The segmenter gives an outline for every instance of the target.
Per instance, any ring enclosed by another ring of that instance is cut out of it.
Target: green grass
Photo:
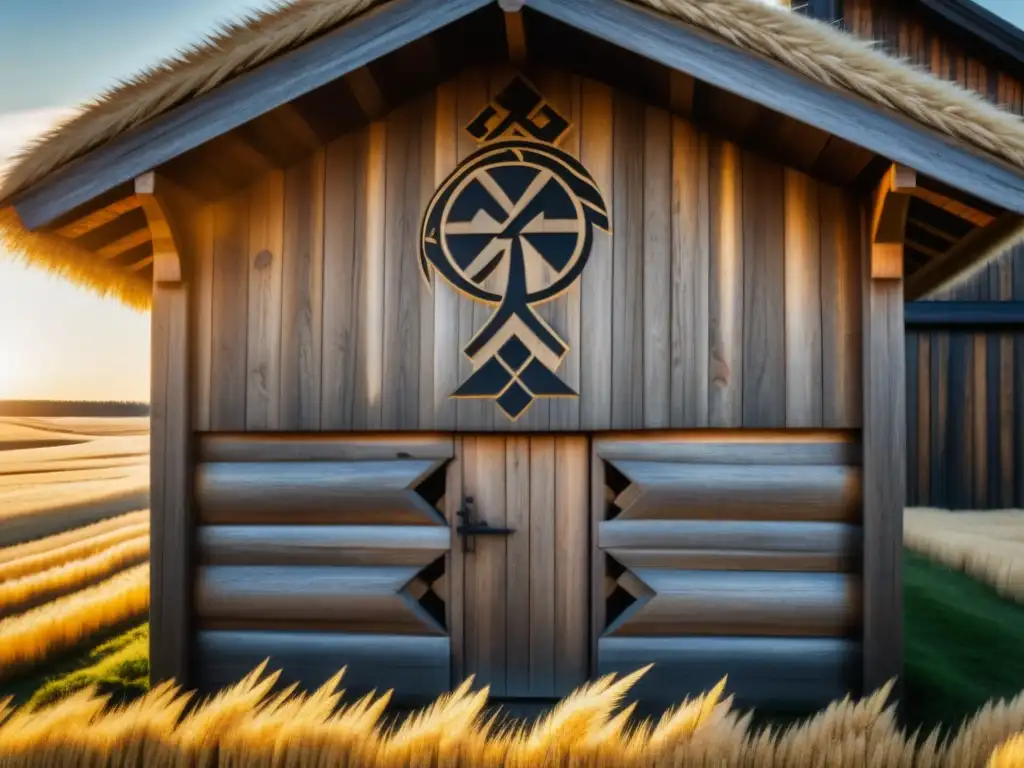
[[[28,704],[34,707],[51,702],[90,685],[96,685],[100,693],[111,695],[111,703],[122,703],[142,695],[149,688],[148,624],[143,624],[99,643],[86,651],[64,658],[57,664],[49,665],[39,674],[23,678],[0,687],[0,697],[13,694],[16,705]]]
[[[1024,690],[1024,606],[999,596],[993,589],[963,574],[932,562],[912,552],[904,552],[905,640],[905,697],[907,724],[931,729],[936,724],[955,728],[990,699],[1012,698]]]

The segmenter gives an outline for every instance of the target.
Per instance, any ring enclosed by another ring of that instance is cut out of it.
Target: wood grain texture
[[[441,466],[442,462],[426,460],[396,460],[398,461],[204,463],[197,466],[195,492],[202,523],[290,523],[405,524],[419,525],[440,523],[441,518],[437,511],[412,489]]]
[[[339,435],[323,435],[304,433],[292,434],[280,433],[276,434],[207,434],[199,439],[198,460],[202,462],[376,461],[395,459],[423,459],[442,460],[454,457],[454,445],[452,436],[426,433],[397,435],[378,434],[368,435],[349,434]]]
[[[531,601],[530,652],[530,688],[539,695],[554,696],[556,684],[556,644],[557,596],[556,558],[558,554],[556,543],[558,520],[556,493],[558,478],[557,458],[558,440],[552,437],[536,437],[531,440],[530,526],[529,535],[531,558],[528,595],[548,596]]]
[[[863,514],[864,538],[864,690],[873,691],[893,677],[903,677],[902,630],[903,614],[901,581],[903,508],[906,494],[906,423],[904,378],[905,372],[902,281],[872,280],[864,267],[864,489]]]
[[[276,171],[265,176],[250,188],[248,259],[249,284],[248,290],[246,430],[273,430],[279,427],[281,360],[284,201],[284,172]]]
[[[248,619],[260,621],[272,630],[275,621],[306,620],[337,622],[347,630],[388,634],[443,635],[445,630],[404,589],[420,570],[415,566],[256,566],[208,565],[197,568],[195,590],[197,615],[202,618]]]
[[[711,230],[708,139],[691,124],[673,116],[672,121],[671,294],[670,326],[671,344],[670,365],[670,422],[672,426],[705,427],[709,425],[709,302],[710,234]]]
[[[506,626],[505,693],[511,697],[527,696],[532,692],[532,632],[535,624],[531,599],[533,592],[534,567],[542,568],[541,562],[532,562],[534,539],[531,516],[532,473],[531,456],[531,437],[511,437],[505,445],[505,493],[506,525],[518,532],[527,532],[527,535],[513,535],[506,540],[505,575],[508,591],[506,601]],[[536,608],[541,608],[545,603],[554,606],[554,601],[538,601]],[[529,584],[528,589],[517,588],[523,584]],[[549,594],[539,589],[538,594]]]
[[[384,566],[427,565],[450,549],[450,533],[447,526],[426,526],[290,525],[261,526],[229,525],[225,526],[199,526],[197,537],[198,554],[202,563],[214,565],[293,565]]]
[[[320,429],[322,359],[324,232],[324,151],[319,150],[310,157],[285,172],[286,197],[284,227],[283,320],[281,357],[281,391],[280,422],[283,429]]]
[[[155,284],[154,289],[151,328],[151,400],[150,463],[153,481],[150,493],[150,504],[153,523],[150,532],[150,622],[155,631],[150,640],[150,677],[153,682],[172,679],[183,685],[189,684],[189,643],[191,624],[192,545],[193,513],[190,489],[192,468],[190,429],[189,289],[186,283],[174,285]]]
[[[249,196],[244,192],[216,205],[214,215],[215,224],[213,269],[210,416],[210,428],[216,430],[245,429],[246,412],[247,290],[248,281],[247,258],[249,227]]]
[[[630,571],[649,591],[614,621],[605,632],[606,636],[713,635],[843,637],[859,630],[861,606],[860,577],[846,574],[736,571],[685,571],[662,568],[635,568]]]
[[[192,331],[190,342],[191,349],[190,362],[193,373],[191,387],[193,428],[198,431],[210,430],[211,426],[212,373],[213,353],[213,294],[215,231],[215,206],[206,206],[193,215],[194,247],[192,270],[191,305],[189,309]]]
[[[786,425],[792,428],[823,427],[822,323],[821,255],[820,251],[821,227],[817,182],[804,174],[788,169],[784,173],[784,193],[785,293],[784,300],[785,322],[785,339]]]
[[[739,427],[743,420],[743,282],[744,234],[741,154],[737,147],[727,142],[712,140],[709,146],[711,202],[710,274],[709,325],[710,364],[709,369],[709,424],[714,427]]]
[[[262,211],[277,171],[262,177],[237,197],[252,203],[237,223],[221,216],[221,242],[222,259],[199,258],[193,321],[211,340],[196,340],[196,423],[204,429],[224,430],[537,432],[656,428],[859,427],[861,410],[859,235],[855,197],[757,157],[629,95],[567,72],[540,68],[531,73],[546,97],[573,122],[560,146],[587,166],[611,210],[612,235],[597,231],[584,275],[565,294],[535,308],[570,345],[556,374],[580,393],[574,400],[539,399],[513,424],[490,399],[454,401],[449,397],[472,372],[463,349],[495,309],[462,296],[439,278],[429,288],[419,273],[419,229],[427,199],[460,161],[478,148],[464,127],[513,74],[509,68],[471,69],[399,106],[391,115],[341,137],[284,170],[282,256],[264,277],[254,258],[267,250],[254,241],[277,238],[277,203],[270,219]],[[215,278],[215,264],[228,269],[231,247],[247,253],[247,281]],[[247,376],[244,387],[231,382],[236,362]],[[280,289],[281,318],[275,316]]]
[[[611,424],[612,392],[612,370],[611,361],[613,345],[612,313],[607,311],[613,304],[614,259],[613,246],[616,230],[613,223],[613,235],[595,238],[589,262],[581,280],[581,333],[580,428],[594,429]],[[581,87],[581,121],[580,160],[591,173],[607,204],[613,205],[614,175],[613,133],[601,127],[611,125],[613,117],[613,91],[608,86],[585,78]]]
[[[558,438],[555,449],[555,504],[547,513],[555,521],[554,556],[554,692],[557,697],[565,697],[587,681],[589,668],[589,612],[587,602],[590,548],[588,502],[588,442],[586,437],[573,437]],[[531,592],[531,603],[543,599]]]
[[[753,427],[781,427],[786,425],[785,292],[785,201],[782,168],[745,151],[742,156],[743,235],[743,425]]]
[[[593,440],[597,455],[607,460],[625,460],[671,462],[691,464],[745,464],[764,465],[783,464],[860,465],[861,450],[855,435],[843,432],[808,432],[741,430],[731,432],[717,431],[680,431],[663,433],[627,434],[608,433]]]
[[[646,674],[630,692],[648,710],[661,711],[672,702],[707,691],[727,675],[728,687],[737,707],[774,706],[815,709],[845,696],[857,686],[861,656],[858,642],[838,638],[719,637],[605,637],[599,641],[598,674],[627,674],[649,663],[655,663],[656,675]]]
[[[862,472],[855,467],[808,465],[697,465],[619,460],[611,463],[633,483],[615,502],[622,510],[619,519],[719,519],[756,520],[855,521],[859,518],[862,495]]]
[[[197,682],[202,691],[211,693],[236,683],[269,657],[271,669],[282,671],[281,686],[300,682],[303,688],[312,691],[345,667],[344,686],[347,695],[358,697],[373,691],[394,690],[393,700],[396,704],[423,705],[450,687],[450,644],[447,638],[438,636],[390,635],[313,631],[303,632],[206,630],[198,633],[196,641]]]

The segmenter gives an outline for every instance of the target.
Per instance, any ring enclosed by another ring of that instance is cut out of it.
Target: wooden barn
[[[1020,240],[1024,210],[1024,125],[992,103],[813,18],[750,0],[308,0],[247,20],[106,94],[21,156],[0,186],[0,231],[32,261],[152,312],[152,674],[207,691],[236,680],[268,657],[285,679],[313,687],[347,664],[346,691],[394,688],[396,702],[422,703],[471,675],[499,701],[545,703],[596,675],[656,664],[634,693],[658,706],[708,687],[726,673],[739,704],[799,708],[876,688],[902,671],[901,549],[906,470],[904,303],[953,280]],[[944,242],[927,254],[907,243],[911,218]]]

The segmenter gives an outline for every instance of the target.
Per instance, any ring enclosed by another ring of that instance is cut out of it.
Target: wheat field
[[[707,693],[667,711],[658,721],[631,722],[632,705],[625,705],[630,688],[649,668],[617,679],[610,675],[575,691],[536,723],[506,723],[486,713],[487,689],[473,690],[472,680],[396,725],[384,724],[388,692],[345,703],[339,690],[344,670],[311,695],[289,688],[275,692],[278,673],[266,675],[266,662],[238,684],[189,709],[190,697],[166,682],[123,708],[107,708],[105,698],[83,690],[40,710],[0,708],[0,764],[6,767],[59,765],[162,768],[176,766],[283,768],[306,766],[498,766],[541,768],[545,766],[741,766],[751,768],[797,768],[808,766],[843,768],[1004,768],[1023,765],[1024,697],[986,706],[946,740],[937,733],[907,735],[897,727],[886,688],[863,700],[838,702],[807,720],[783,730],[751,730],[750,716],[731,711],[727,679]]]
[[[907,508],[904,517],[904,543],[910,549],[950,568],[961,571],[982,582],[988,584],[1005,597],[1024,603],[1024,510],[976,511],[969,512],[922,508]]]

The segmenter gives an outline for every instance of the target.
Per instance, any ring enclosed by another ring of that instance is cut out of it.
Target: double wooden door
[[[484,436],[456,438],[456,457],[449,467],[445,505],[453,536],[448,564],[451,588],[448,617],[451,640],[453,685],[474,674],[474,688],[489,685],[492,698],[546,698],[563,696],[590,678],[590,587],[589,447],[585,436]],[[460,524],[474,530],[489,526],[491,533],[459,534]]]

